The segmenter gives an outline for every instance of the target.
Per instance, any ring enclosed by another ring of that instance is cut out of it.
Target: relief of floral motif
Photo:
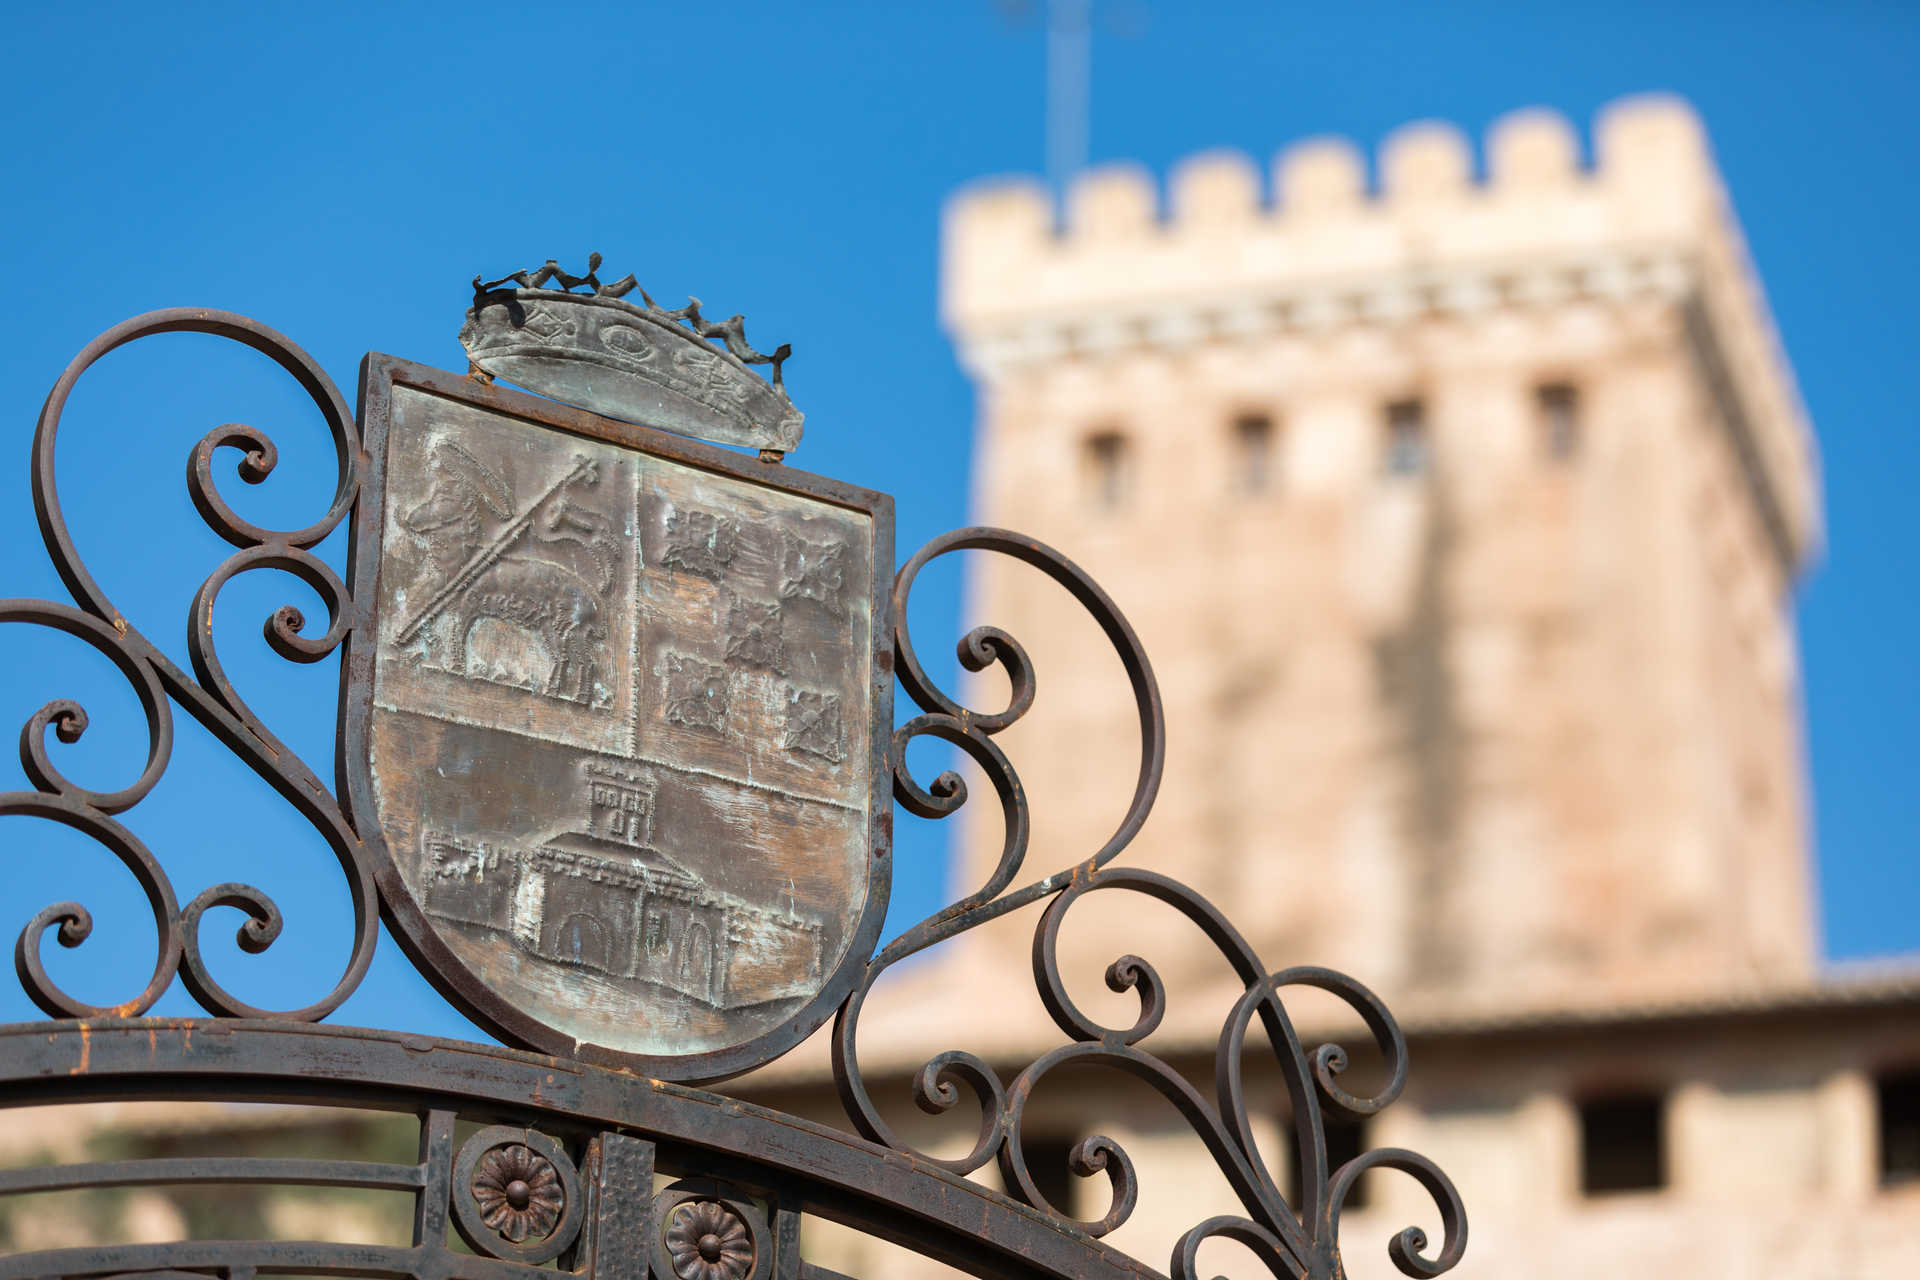
[[[753,1269],[755,1258],[754,1242],[742,1219],[723,1203],[707,1200],[682,1202],[672,1213],[664,1241],[678,1280],[743,1280]]]
[[[564,1209],[564,1192],[553,1162],[524,1144],[509,1144],[492,1148],[481,1158],[473,1174],[470,1188],[486,1226],[515,1245],[531,1236],[544,1237],[552,1232]]]
[[[846,574],[846,545],[838,540],[817,541],[783,530],[781,537],[781,581],[779,594],[782,599],[814,599],[832,612],[838,612]]]

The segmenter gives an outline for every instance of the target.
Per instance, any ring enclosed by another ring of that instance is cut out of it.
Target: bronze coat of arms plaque
[[[887,495],[377,354],[363,366],[361,404],[366,473],[353,528],[350,576],[362,613],[348,646],[342,779],[364,838],[385,843],[380,873],[395,936],[458,1006],[497,1034],[525,1046],[636,1066],[659,1078],[716,1080],[784,1052],[829,1016],[872,951],[886,904],[890,831],[891,619],[892,504]]]

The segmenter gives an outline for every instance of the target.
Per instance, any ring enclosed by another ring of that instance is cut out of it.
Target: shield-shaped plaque
[[[343,781],[363,836],[376,847],[388,923],[412,958],[460,1008],[503,1038],[532,1048],[636,1066],[659,1078],[713,1080],[748,1068],[790,1048],[831,1014],[872,950],[886,903],[889,808],[891,499],[788,467],[376,354],[364,365],[361,397],[366,469],[353,531],[351,578],[359,615],[348,654]]]

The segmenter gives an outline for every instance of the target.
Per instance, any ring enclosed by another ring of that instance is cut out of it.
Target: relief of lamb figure
[[[430,449],[425,497],[398,517],[400,526],[424,545],[432,568],[418,590],[428,598],[396,637],[403,645],[428,632],[427,664],[457,674],[528,689],[549,697],[592,706],[606,697],[598,679],[606,670],[607,612],[614,583],[617,548],[609,518],[573,497],[575,491],[597,485],[597,466],[590,458],[577,458],[568,473],[518,512],[511,486],[502,475],[455,442],[442,437]]]

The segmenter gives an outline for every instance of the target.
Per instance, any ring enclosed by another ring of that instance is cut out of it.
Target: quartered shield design
[[[718,1079],[785,1051],[829,1016],[873,947],[886,902],[889,811],[891,501],[886,496],[380,355],[362,373],[362,417],[368,467],[350,553],[359,618],[350,647],[343,781],[364,839],[385,841],[384,879],[395,935],[446,994],[493,1031],[525,1046],[633,1064],[666,1079]]]

